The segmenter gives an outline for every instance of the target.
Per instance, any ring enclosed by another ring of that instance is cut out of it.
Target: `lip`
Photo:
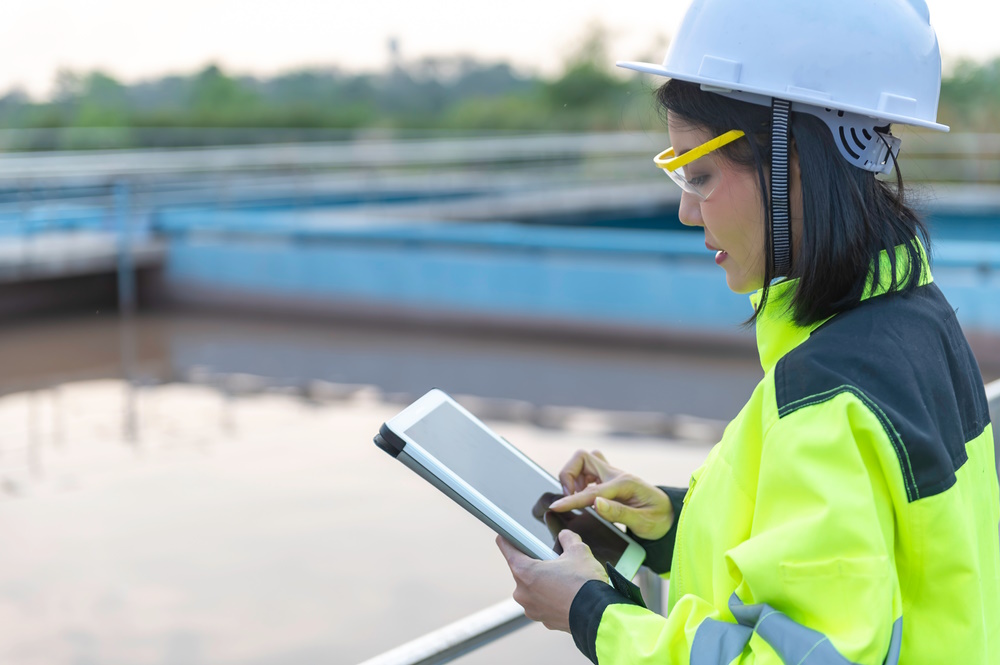
[[[724,251],[720,249],[722,248],[715,247],[706,242],[705,245],[708,250],[715,252]]]

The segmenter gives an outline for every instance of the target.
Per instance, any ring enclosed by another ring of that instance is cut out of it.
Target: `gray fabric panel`
[[[729,609],[740,624],[747,626],[754,627],[759,620],[762,613],[768,606],[762,604],[754,605],[745,605],[734,592],[731,596],[729,602]]]
[[[902,634],[902,616],[894,622],[891,637],[890,645],[887,656],[883,665],[898,665],[900,657]]]
[[[756,628],[759,635],[779,654],[786,665],[852,665],[833,646],[827,637],[817,631],[804,627],[781,613],[768,608],[769,611],[764,613]]]
[[[735,658],[739,657],[753,633],[752,628],[737,624],[710,619],[706,619],[699,626],[692,644],[690,658],[691,665],[729,665]]]
[[[838,652],[826,636],[816,631],[801,625],[766,604],[745,605],[734,592],[729,601],[729,608],[740,625],[753,629],[776,651],[786,665],[855,665]],[[893,624],[890,646],[884,665],[898,665],[902,636],[902,617]],[[700,627],[695,639],[701,633]]]

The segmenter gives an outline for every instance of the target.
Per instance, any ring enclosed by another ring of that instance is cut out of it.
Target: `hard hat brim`
[[[820,107],[831,108],[874,118],[878,120],[921,127],[942,132],[950,132],[949,126],[916,118],[895,114],[881,112],[848,104],[839,104],[831,100],[823,100],[789,92],[778,97],[781,99]],[[732,83],[680,72],[673,72],[659,64],[628,61],[618,61],[615,66],[636,71],[699,84],[721,91],[730,91],[748,93],[770,98],[775,97],[774,91],[745,86],[734,87]]]

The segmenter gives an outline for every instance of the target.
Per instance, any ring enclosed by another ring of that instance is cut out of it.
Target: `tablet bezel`
[[[442,404],[449,404],[497,442],[520,459],[537,474],[551,484],[553,491],[562,494],[562,487],[558,480],[502,437],[493,431],[446,393],[438,389],[432,389],[383,425],[383,433],[399,439],[395,442],[389,442],[390,447],[399,449],[387,451],[437,487],[528,555],[538,559],[549,560],[559,558],[554,550],[503,511],[462,478],[458,476],[406,434],[407,430]],[[634,576],[645,557],[645,549],[626,534],[588,507],[588,512],[608,528],[615,530],[626,543],[626,548],[614,567],[629,579]]]

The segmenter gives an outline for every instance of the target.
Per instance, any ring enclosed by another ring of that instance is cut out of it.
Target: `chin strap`
[[[782,277],[787,275],[791,266],[791,237],[789,195],[789,151],[790,111],[791,103],[785,100],[772,99],[772,134],[770,208],[771,214],[769,240],[771,246],[772,268],[772,277]]]

